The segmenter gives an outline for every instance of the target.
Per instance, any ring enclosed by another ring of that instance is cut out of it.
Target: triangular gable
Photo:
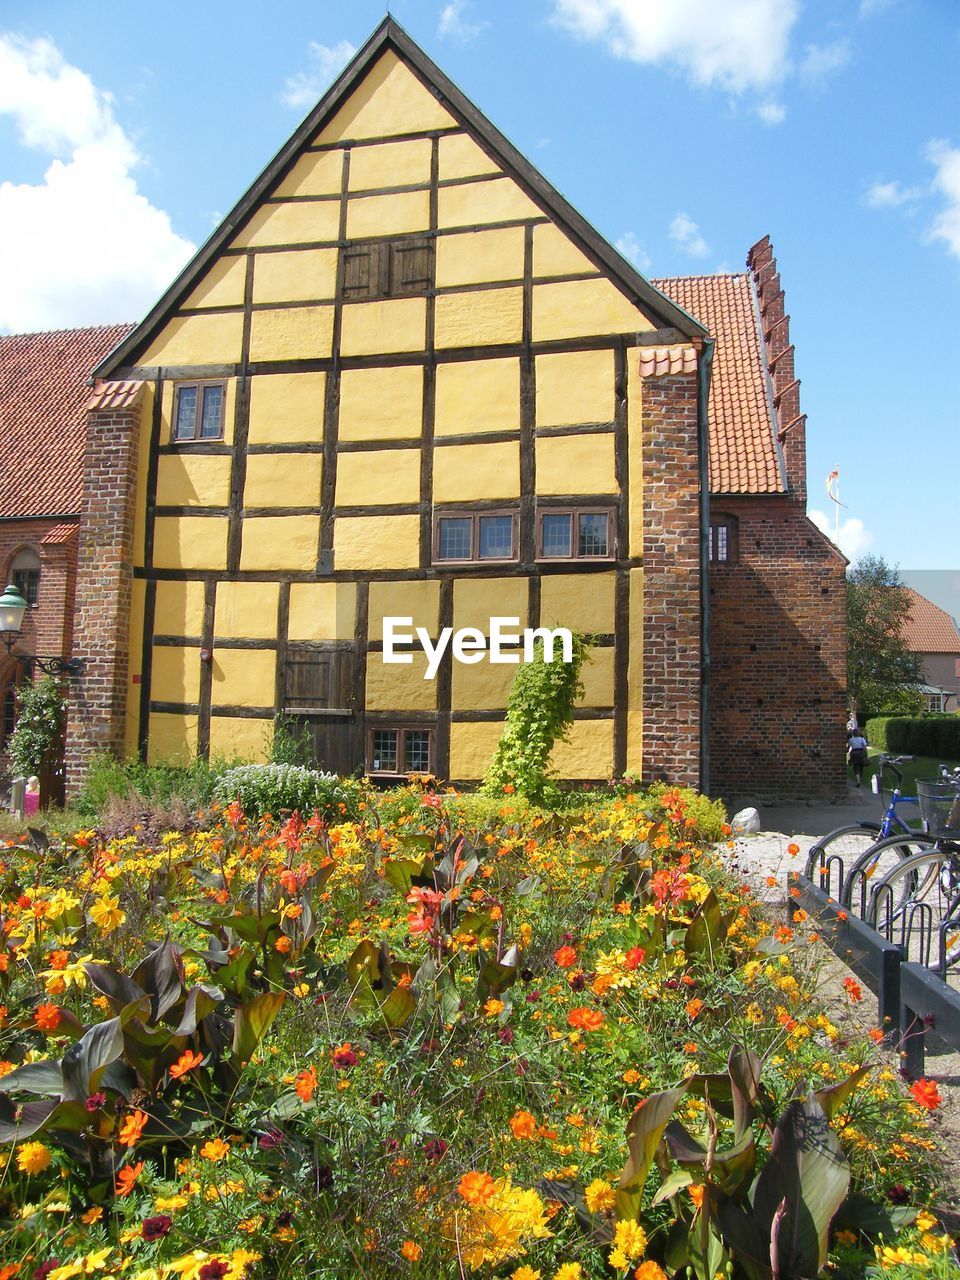
[[[501,201],[505,218],[528,215],[532,204],[556,225],[541,228],[536,252],[553,263],[566,262],[570,271],[582,270],[583,255],[612,282],[628,303],[642,311],[656,327],[676,330],[677,337],[700,338],[706,333],[702,326],[637,272],[546,180],[439,69],[392,18],[385,20],[143,321],[94,372],[108,378],[142,352],[173,313],[184,304],[213,306],[236,292],[237,259],[216,259],[225,248],[269,243],[278,230],[262,231],[270,217],[260,203],[269,196],[334,195],[339,189],[340,151],[304,153],[304,148],[355,138],[387,137],[425,130],[466,129],[443,140],[444,170],[449,176],[476,176],[502,171],[503,177],[484,184],[483,201]],[[417,165],[416,139],[409,144],[391,144],[392,163]],[[450,207],[448,217],[469,219],[469,190],[450,188],[447,201],[465,200],[464,209]],[[373,164],[375,147],[357,148],[361,166]],[[332,199],[326,239],[337,239]],[[365,235],[363,225],[347,228],[348,239]],[[403,217],[404,197],[396,196],[397,217]],[[409,192],[409,203],[421,197]]]

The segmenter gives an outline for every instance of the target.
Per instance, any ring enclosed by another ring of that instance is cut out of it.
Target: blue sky
[[[949,0],[453,0],[392,0],[393,15],[476,103],[595,225],[652,276],[741,269],[749,244],[769,232],[781,267],[808,424],[810,508],[828,511],[824,477],[839,463],[844,549],[879,553],[906,569],[960,570],[955,512],[960,456],[955,319],[960,277],[960,7]],[[138,319],[292,131],[350,51],[364,41],[385,13],[376,0],[291,0],[268,8],[245,0],[166,0],[161,8],[100,0],[6,0],[0,12],[0,332]]]

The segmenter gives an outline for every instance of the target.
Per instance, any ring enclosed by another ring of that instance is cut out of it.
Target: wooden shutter
[[[353,649],[297,650],[290,647],[287,655],[285,710],[291,714],[301,711],[339,711],[349,713],[353,708],[355,654]]]
[[[342,295],[345,299],[372,297],[379,293],[380,278],[381,243],[367,243],[342,249]]]
[[[404,241],[395,243],[390,246],[390,271],[389,292],[392,297],[407,294],[422,294],[432,287],[433,248],[429,241]]]

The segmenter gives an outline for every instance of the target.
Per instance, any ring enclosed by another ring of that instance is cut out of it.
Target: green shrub
[[[306,725],[280,713],[276,719],[270,753],[271,763],[311,767],[314,761],[314,749],[312,736]]]
[[[318,812],[322,815],[335,817],[355,811],[360,792],[359,784],[331,774],[292,764],[254,764],[228,769],[217,778],[214,788],[214,798],[224,806],[238,800],[247,816],[258,817],[268,813],[278,816],[284,811],[298,811],[305,816]]]
[[[76,804],[77,809],[86,816],[96,818],[117,801],[138,800],[151,807],[168,805],[175,800],[181,800],[191,811],[207,807],[213,800],[215,782],[219,775],[234,763],[221,760],[210,761],[198,758],[183,766],[160,764],[149,765],[137,759],[119,760],[109,754],[94,757]]]
[[[39,680],[24,684],[19,691],[19,709],[16,725],[8,745],[10,759],[16,773],[28,777],[56,767],[60,755],[66,719],[66,703],[61,685],[51,677],[46,676]]]
[[[931,715],[919,717],[905,717],[883,716],[866,721],[865,731],[870,745],[883,752],[911,754],[954,760],[960,759],[960,717],[953,715]]]

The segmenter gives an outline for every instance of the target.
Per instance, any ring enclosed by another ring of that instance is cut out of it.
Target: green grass
[[[940,763],[952,768],[960,765],[960,761],[953,761],[921,756],[914,756],[905,760],[898,766],[903,774],[902,790],[904,795],[916,796],[916,779],[936,779]],[[872,746],[869,750],[869,758],[863,774],[863,786],[870,786],[870,776],[877,772],[877,759],[881,753]],[[885,797],[894,780],[889,770],[884,770]],[[848,779],[852,784],[854,780],[852,769],[848,766]]]

